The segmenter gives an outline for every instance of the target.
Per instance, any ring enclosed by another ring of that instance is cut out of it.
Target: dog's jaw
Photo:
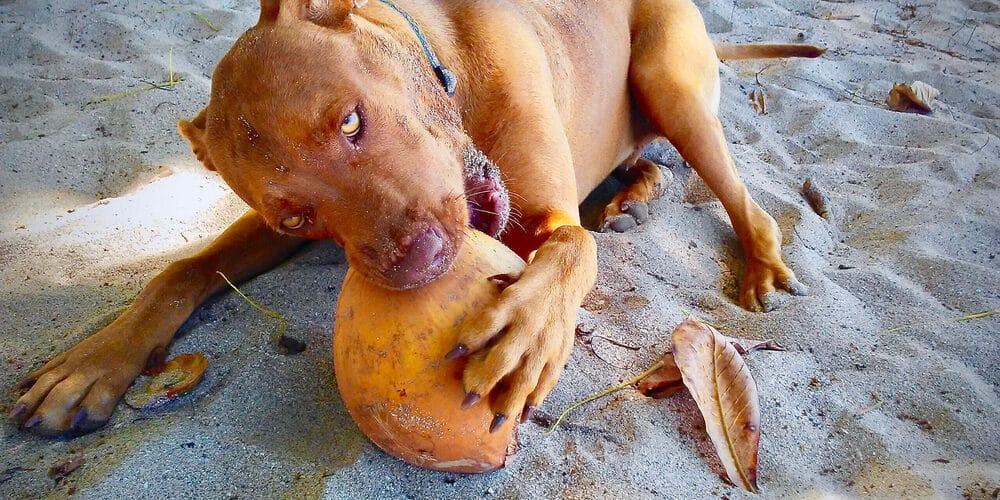
[[[494,238],[498,238],[503,232],[509,220],[511,208],[509,194],[500,176],[499,168],[480,151],[470,146],[464,153],[465,175],[465,197],[469,212],[469,225],[474,228],[489,235]]]

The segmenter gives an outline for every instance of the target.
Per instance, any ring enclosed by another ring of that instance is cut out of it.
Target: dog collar
[[[455,76],[452,72],[442,65],[417,24],[413,18],[409,16],[407,12],[402,9],[389,0],[380,0],[380,2],[391,8],[401,15],[408,23],[419,41],[430,64],[448,96],[453,96],[454,94],[457,81]]]

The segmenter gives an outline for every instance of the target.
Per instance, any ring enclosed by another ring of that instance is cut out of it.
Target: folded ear
[[[318,25],[330,28],[338,28],[344,25],[345,22],[353,9],[363,7],[367,2],[367,0],[305,0],[302,5],[301,17]]]
[[[193,121],[189,121],[182,119],[178,122],[178,128],[182,136],[188,140],[192,149],[198,160],[202,162],[207,169],[212,170],[216,170],[209,155],[205,140],[205,130],[206,114],[207,108],[204,108]]]

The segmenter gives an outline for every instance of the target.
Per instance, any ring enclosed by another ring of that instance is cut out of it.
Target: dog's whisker
[[[474,207],[470,207],[471,210],[476,212],[479,213],[483,213],[500,217],[498,216],[500,215],[495,212],[480,208]]]
[[[466,197],[471,197],[489,193],[493,191],[493,190],[488,188],[480,191],[472,192],[465,193]]]

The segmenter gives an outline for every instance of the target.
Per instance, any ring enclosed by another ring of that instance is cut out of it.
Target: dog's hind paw
[[[621,207],[616,207],[612,211],[610,206],[606,208],[602,223],[600,227],[601,232],[613,231],[621,234],[649,221],[650,215],[648,203],[636,201],[627,201],[621,203]]]

